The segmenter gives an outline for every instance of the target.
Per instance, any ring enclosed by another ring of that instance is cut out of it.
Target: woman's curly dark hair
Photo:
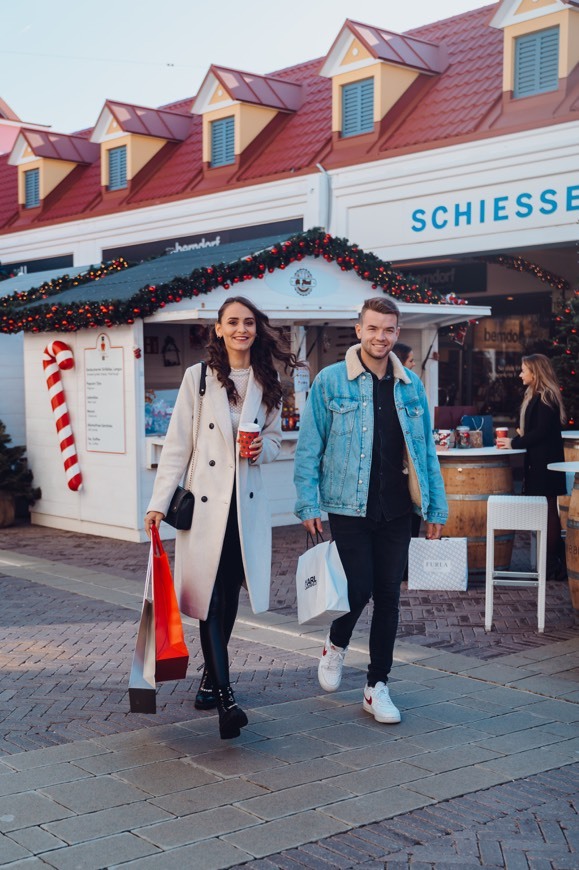
[[[298,360],[295,354],[290,351],[287,340],[278,328],[271,326],[268,317],[249,300],[243,296],[228,297],[219,310],[217,320],[221,322],[227,308],[236,302],[249,309],[255,317],[256,325],[256,338],[251,348],[251,364],[254,376],[263,388],[263,400],[269,412],[282,404],[282,389],[274,363],[274,359],[283,363],[286,372],[292,372],[296,368],[308,366],[305,362]],[[209,366],[216,374],[219,381],[226,390],[229,400],[239,399],[235,385],[230,377],[231,369],[227,352],[223,342],[218,337],[212,325],[207,346],[207,361]]]

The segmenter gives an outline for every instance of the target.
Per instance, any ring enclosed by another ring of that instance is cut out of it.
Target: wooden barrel
[[[566,560],[569,586],[572,604],[575,610],[579,611],[579,472],[574,475],[574,483],[572,493],[570,499],[566,538]]]
[[[512,467],[508,456],[468,457],[466,450],[464,457],[449,457],[439,454],[441,468],[449,509],[449,517],[442,534],[451,537],[467,537],[469,575],[484,575],[486,570],[486,538],[487,500],[490,495],[508,495],[513,493]],[[514,531],[506,530],[495,534],[495,570],[506,570],[510,568],[514,537]]]
[[[563,438],[564,448],[564,453],[565,461],[579,461],[579,437],[575,438]],[[571,495],[558,496],[559,513],[562,530],[566,532],[569,509]]]

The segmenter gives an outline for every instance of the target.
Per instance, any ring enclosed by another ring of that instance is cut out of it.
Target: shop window
[[[234,146],[234,117],[232,116],[211,122],[211,166],[215,167],[222,166],[234,163],[235,159]]]
[[[516,41],[515,62],[514,97],[518,98],[558,90],[559,45],[559,27],[520,36]]]
[[[373,131],[374,123],[374,78],[369,78],[342,86],[342,137],[348,137]]]
[[[38,168],[30,170],[24,172],[25,181],[25,207],[28,208],[38,207],[40,204],[40,189],[39,180],[40,172]]]
[[[119,190],[127,187],[127,149],[125,145],[120,147],[113,148],[108,151],[109,182],[108,187],[109,190]]]

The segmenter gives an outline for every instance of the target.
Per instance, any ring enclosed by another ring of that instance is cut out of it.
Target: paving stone
[[[10,839],[16,841],[30,853],[35,854],[47,851],[54,848],[61,848],[67,844],[40,826],[35,826],[10,832]],[[0,843],[0,854],[4,857],[4,853]]]
[[[118,778],[135,786],[150,795],[160,795],[175,792],[218,781],[216,776],[186,760],[168,760],[120,770],[117,774]]]
[[[138,828],[174,818],[172,814],[148,802],[141,802],[98,811],[86,813],[58,822],[44,825],[45,829],[68,844],[75,844],[123,832],[134,831]]]
[[[346,750],[332,756],[332,760],[347,768],[362,769],[370,767],[390,761],[395,761],[406,759],[414,763],[414,757],[425,754],[426,750],[416,744],[413,739],[402,739],[366,747],[360,749]],[[342,769],[341,773],[348,772]]]
[[[19,829],[31,827],[71,816],[70,810],[43,795],[32,792],[22,794],[12,795],[0,798],[0,831],[7,832]]]
[[[143,752],[141,747],[108,753],[78,760],[74,763],[82,770],[95,774],[106,774],[120,771],[130,768],[148,765],[156,761],[176,758],[179,754],[170,747],[160,744],[147,747],[147,753]]]
[[[89,778],[89,774],[70,763],[65,763],[48,766],[15,773],[10,772],[0,776],[0,796],[21,793],[65,782]]]
[[[356,826],[378,821],[387,818],[424,806],[433,801],[427,796],[413,792],[402,786],[392,787],[326,806],[320,812]]]
[[[234,804],[245,799],[265,794],[269,791],[244,779],[229,779],[172,794],[167,794],[154,798],[151,802],[164,809],[175,816],[180,817],[214,807]]]
[[[250,855],[220,839],[205,839],[201,845],[189,845],[139,859],[135,861],[126,862],[121,865],[123,870],[132,866],[138,870],[183,870],[183,868],[194,868],[194,870],[222,870],[222,868],[230,868],[242,864],[245,868],[249,866],[246,862]],[[116,870],[118,865],[111,865],[110,870]]]
[[[346,788],[333,779],[329,782],[308,783],[239,802],[237,806],[265,820],[271,820],[311,809],[322,808],[326,804],[352,797],[353,791]]]
[[[504,758],[480,746],[472,745],[467,745],[429,752],[412,758],[412,763],[416,766],[437,773],[453,770],[486,761],[493,758]],[[495,769],[500,769],[500,760],[495,763]]]
[[[12,862],[18,861],[32,857],[32,852],[27,848],[25,848],[13,838],[0,834],[0,859],[3,866]]]
[[[253,827],[259,824],[258,817],[235,807],[223,806],[192,814],[182,818],[171,820],[148,826],[139,828],[139,836],[159,847],[165,849],[170,849],[213,837],[221,836],[227,833],[249,827]]]
[[[349,826],[338,819],[329,817],[316,811],[308,811],[288,817],[268,822],[255,828],[226,835],[222,838],[228,842],[256,857],[263,857],[307,842],[321,839],[335,833],[340,830],[344,830]]]
[[[411,781],[429,776],[423,769],[415,765],[403,762],[392,762],[387,764],[381,764],[335,777],[332,783],[358,795],[362,795],[375,791],[379,791]]]
[[[19,771],[30,770],[37,767],[44,767],[93,755],[97,755],[103,752],[102,748],[91,741],[76,741],[78,742],[36,750],[11,756],[3,761],[11,767]]]
[[[552,733],[540,726],[534,728],[500,736],[485,738],[477,742],[483,747],[500,753],[509,754],[520,752],[529,749],[536,748],[547,745],[555,745],[560,742]]]
[[[433,750],[448,748],[476,742],[488,735],[484,732],[468,725],[466,726],[452,726],[425,734],[417,735],[413,738],[412,742],[425,750]]]
[[[441,800],[486,788],[500,782],[504,782],[509,778],[496,771],[486,770],[477,765],[453,771],[433,775],[407,784],[407,788],[413,790],[437,800]]]
[[[280,759],[268,756],[264,753],[259,753],[243,747],[231,747],[231,749],[224,749],[195,756],[195,764],[221,777],[250,775],[255,772],[279,766]]]
[[[146,793],[109,775],[105,775],[85,780],[53,786],[43,789],[43,792],[59,804],[77,813],[86,813],[143,800],[149,797]]]
[[[326,739],[297,734],[293,734],[253,744],[252,749],[255,753],[270,756],[277,761],[298,762],[322,757],[335,754],[340,749],[337,745],[329,741],[329,734]]]
[[[349,767],[342,763],[338,763],[336,759],[347,753],[341,753],[331,758],[321,758],[289,764],[250,774],[246,778],[272,792],[309,782],[326,780],[347,772]]]
[[[572,761],[568,754],[558,747],[552,747],[546,746],[522,752],[506,757],[502,756],[488,761],[482,761],[478,766],[484,769],[494,770],[514,779],[538,773],[542,771],[560,767]]]
[[[58,870],[97,870],[146,856],[156,851],[155,847],[140,838],[128,833],[124,833],[41,854],[41,858]]]

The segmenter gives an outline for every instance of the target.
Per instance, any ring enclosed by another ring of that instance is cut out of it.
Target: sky
[[[481,0],[276,0],[107,0],[0,0],[0,96],[24,122],[49,125],[54,131],[68,133],[94,126],[106,99],[156,107],[195,95],[211,63],[262,74],[326,55],[346,17],[400,33],[437,20],[489,5]]]

